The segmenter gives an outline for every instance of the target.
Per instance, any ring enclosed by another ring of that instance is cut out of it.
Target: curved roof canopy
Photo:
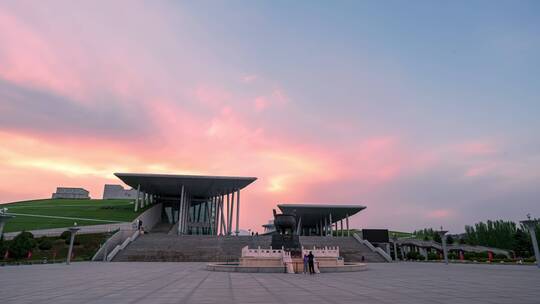
[[[225,195],[233,192],[242,189],[256,180],[256,177],[240,177],[218,176],[186,175],[156,174],[122,173],[115,173],[115,175],[125,183],[135,189],[140,185],[140,190],[146,193],[167,196],[176,197],[180,196],[182,186],[184,186],[185,191],[195,197],[204,198],[219,195]]]
[[[284,213],[289,214],[294,214],[299,218],[301,218],[302,226],[315,226],[322,221],[324,224],[324,218],[329,219],[331,214],[333,224],[334,223],[345,218],[353,215],[366,208],[365,206],[357,205],[319,204],[278,204],[278,208]]]

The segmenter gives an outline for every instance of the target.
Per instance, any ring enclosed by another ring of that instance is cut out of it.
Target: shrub
[[[52,242],[49,238],[43,237],[38,240],[38,248],[41,250],[49,250],[51,249],[53,244]]]
[[[4,239],[3,234],[0,238],[0,260],[4,259],[4,255],[6,250],[7,250],[7,245]]]
[[[31,233],[22,231],[19,235],[14,238],[9,247],[9,251],[12,257],[16,259],[23,258],[27,256],[28,252],[36,246],[36,242],[33,238],[33,236]]]
[[[423,258],[418,252],[410,251],[412,252],[408,252],[406,256],[408,260],[414,260],[423,259]]]
[[[502,254],[496,254],[495,256],[494,254],[494,259],[498,259],[502,260],[507,259],[506,255]]]
[[[459,255],[457,253],[453,252],[449,252],[448,254],[448,258],[454,260],[459,259]]]
[[[428,260],[439,260],[439,255],[437,253],[429,252],[428,255]]]

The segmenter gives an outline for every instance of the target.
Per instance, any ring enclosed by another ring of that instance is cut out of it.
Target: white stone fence
[[[242,248],[242,257],[265,258],[281,258],[285,256],[290,256],[290,252],[283,249],[279,249],[263,248],[259,247],[255,249],[251,249],[247,246]],[[308,255],[311,251],[316,258],[326,257],[337,258],[339,257],[339,246],[332,247],[324,246],[326,247],[316,248],[315,245],[312,249],[302,247],[302,255]]]
[[[285,256],[290,256],[290,252],[288,252],[282,249],[264,249],[259,246],[257,249],[250,249],[246,246],[242,248],[242,257],[264,258],[281,258]]]
[[[340,257],[339,252],[339,246],[335,246],[331,247],[326,246],[323,248],[316,248],[315,245],[312,249],[304,248],[302,245],[302,256],[307,255],[308,256],[311,251],[314,256],[318,258],[323,257],[329,257],[336,258]]]

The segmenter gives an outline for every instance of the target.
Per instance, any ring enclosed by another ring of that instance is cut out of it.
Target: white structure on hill
[[[137,196],[137,190],[135,189],[124,189],[121,185],[111,184],[105,184],[104,189],[103,195],[103,199],[135,199]]]
[[[58,188],[57,186],[56,192],[52,194],[52,199],[90,199],[89,195],[89,191],[86,190],[82,188],[59,187]]]

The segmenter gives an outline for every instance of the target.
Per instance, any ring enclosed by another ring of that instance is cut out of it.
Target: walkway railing
[[[392,262],[392,258],[384,250],[379,247],[376,247],[371,244],[368,240],[363,240],[358,234],[354,233],[353,236],[356,240],[362,244],[366,245],[371,251],[378,254],[384,258],[387,262]]]

